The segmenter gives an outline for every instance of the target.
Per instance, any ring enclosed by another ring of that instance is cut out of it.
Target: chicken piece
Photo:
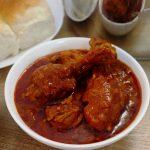
[[[46,56],[47,59],[49,59],[49,62],[56,64],[59,64],[70,65],[74,63],[76,63],[83,59],[83,58],[87,52],[87,50],[66,50],[68,51],[64,51],[57,53],[59,54],[55,54],[54,56],[49,55],[51,56],[49,57]]]
[[[46,110],[45,111],[46,116],[47,120],[50,124],[50,125],[59,130],[63,130],[72,128],[76,126],[81,122],[83,117],[81,101],[80,102],[81,96],[81,94],[73,94],[67,98],[59,104],[57,105],[47,106]]]
[[[122,72],[117,72],[109,73],[109,69],[108,67],[108,72],[106,72],[105,68],[101,69],[96,68],[93,72],[93,73],[92,77],[88,80],[87,84],[87,88],[83,96],[83,101],[87,103],[86,107],[84,109],[84,115],[85,117],[87,122],[94,128],[100,131],[108,131],[108,132],[112,131],[116,124],[118,123],[121,116],[122,112],[128,103],[129,102],[129,98],[127,92],[126,93],[127,86],[124,81],[125,81],[124,75],[126,75]],[[115,67],[117,67],[118,66],[113,66]],[[108,66],[111,67],[113,67],[112,66]]]
[[[42,66],[35,70],[32,75],[32,83],[28,89],[27,88],[27,92],[25,95],[29,97],[29,99],[34,100],[36,100],[41,94],[48,98],[48,100],[64,98],[68,96],[71,92],[73,92],[76,87],[76,81],[80,78],[87,74],[86,73],[96,65],[100,63],[112,63],[115,59],[116,61],[116,54],[115,49],[110,45],[112,44],[107,44],[110,46],[102,46],[98,49],[89,51],[79,62],[70,65],[54,64],[50,64]],[[35,88],[35,92],[34,90],[31,86]],[[38,91],[40,92],[38,94],[37,90]],[[106,42],[103,43],[106,44]]]
[[[49,64],[38,68],[38,69],[33,72],[32,77],[32,84],[28,87],[26,95],[32,101],[36,100],[39,97],[45,96],[46,97],[49,99],[55,99],[57,96],[57,99],[63,98],[71,94],[74,89],[76,85],[76,80],[72,77],[70,75],[70,71],[65,65],[57,64]]]
[[[102,64],[103,63],[107,64],[111,64],[115,62],[117,60],[117,56],[116,49],[107,41],[102,39],[98,39],[92,38],[90,41],[90,47],[91,47],[89,52],[78,62],[69,66],[70,69],[72,74],[75,78],[76,80],[79,77],[84,76],[84,74],[90,70],[96,65]]]
[[[90,48],[91,52],[88,53],[87,56],[89,59],[88,61],[90,61],[96,64],[97,63],[111,63],[115,61],[116,61],[117,57],[117,55],[115,47],[113,47],[111,43],[103,39],[99,39],[93,38],[90,40]]]
[[[93,50],[97,50],[103,48],[107,48],[112,49],[112,53],[114,51],[115,53],[115,48],[112,47],[110,42],[107,41],[107,40],[95,38],[91,38],[90,43],[89,41],[90,47],[90,49]]]

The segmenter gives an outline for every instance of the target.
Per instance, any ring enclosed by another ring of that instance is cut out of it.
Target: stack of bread
[[[54,19],[50,10],[45,0],[0,0],[0,60],[1,60],[11,55],[15,55],[20,51],[18,50],[23,50],[29,48],[42,41],[51,36],[54,30]]]

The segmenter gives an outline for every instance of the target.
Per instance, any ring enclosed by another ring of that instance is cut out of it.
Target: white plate
[[[55,30],[53,34],[47,39],[46,40],[46,41],[49,40],[53,39],[59,31],[60,30],[63,23],[64,17],[64,10],[62,0],[46,0],[48,3],[48,5],[50,8],[54,17],[55,23]],[[0,62],[0,69],[1,69],[8,66],[13,65],[18,59],[19,58],[27,51],[30,49],[26,49],[28,50],[21,51],[15,56],[11,56],[1,61]]]

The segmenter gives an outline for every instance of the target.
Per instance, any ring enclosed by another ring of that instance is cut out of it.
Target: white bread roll
[[[16,34],[19,41],[19,45],[20,49],[26,49],[42,41],[51,36],[54,30],[54,19],[48,6],[45,0],[10,0],[4,1],[6,0],[0,0],[3,4],[2,13],[4,17],[15,33]]]
[[[19,48],[16,36],[9,26],[9,25],[5,23],[1,18],[0,20],[0,61],[4,59],[9,56],[14,55],[16,55],[18,53],[19,49]]]

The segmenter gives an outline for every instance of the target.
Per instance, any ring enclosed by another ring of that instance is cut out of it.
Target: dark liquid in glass
[[[109,19],[112,21],[120,23],[125,23],[131,21],[137,16],[141,9],[143,0],[103,0],[102,9],[103,14]]]

